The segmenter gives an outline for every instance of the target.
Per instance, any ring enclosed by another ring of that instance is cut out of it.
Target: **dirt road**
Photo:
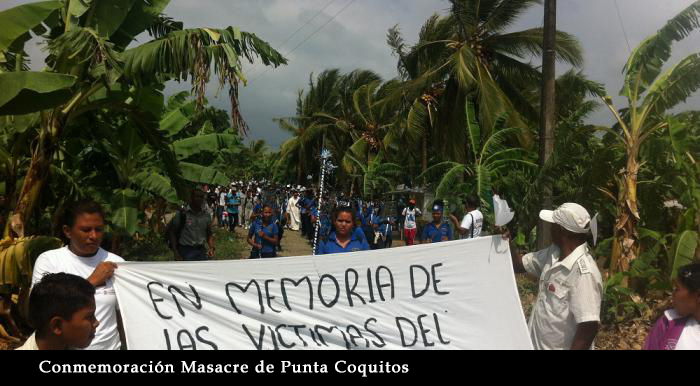
[[[279,257],[308,256],[312,254],[312,247],[307,240],[301,237],[301,233],[288,230],[286,229],[281,243],[283,250],[277,253]],[[239,227],[237,230],[237,234],[239,238],[244,245],[244,249],[243,253],[246,257],[250,252],[250,248],[244,239],[247,235],[248,231]]]

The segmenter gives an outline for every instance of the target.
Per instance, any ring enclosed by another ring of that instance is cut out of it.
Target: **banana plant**
[[[441,176],[437,185],[436,197],[440,199],[453,199],[468,192],[478,195],[484,205],[489,208],[490,196],[494,182],[514,168],[537,168],[536,164],[529,159],[526,151],[521,148],[509,147],[505,145],[508,139],[518,135],[521,129],[515,128],[507,128],[508,114],[503,114],[495,121],[495,125],[488,133],[484,133],[476,117],[476,109],[473,102],[468,101],[466,108],[466,129],[471,149],[471,163],[445,162],[435,165],[427,170],[418,177],[430,179],[435,176]]]
[[[384,157],[381,152],[377,157],[368,162],[363,162],[364,158],[360,157],[356,157],[350,154],[346,154],[346,158],[355,164],[361,173],[355,176],[362,178],[362,191],[363,197],[374,197],[375,194],[392,190],[395,181],[399,179],[403,174],[403,169],[400,165],[384,162]]]
[[[242,132],[248,130],[239,110],[238,91],[241,82],[247,83],[242,68],[244,59],[252,63],[257,57],[264,65],[276,67],[288,63],[283,56],[254,34],[230,26],[224,29],[208,28],[183,29],[183,25],[162,15],[170,0],[102,0],[98,1],[58,0],[24,4],[0,12],[0,72],[0,115],[17,115],[40,112],[41,118],[35,149],[14,209],[24,223],[33,212],[50,171],[50,167],[59,144],[65,137],[67,128],[84,114],[105,108],[130,115],[138,126],[145,141],[163,157],[171,157],[169,165],[174,165],[174,156],[168,149],[168,141],[158,125],[159,111],[152,111],[151,106],[159,106],[157,93],[151,92],[152,86],[170,80],[191,80],[199,109],[203,106],[206,86],[212,74],[219,76],[221,87],[228,86],[232,107],[232,125]],[[47,44],[46,70],[39,72],[26,71],[24,44],[31,38],[31,31]],[[181,198],[186,194],[186,188],[179,169],[167,170]],[[146,31],[154,40],[132,47],[135,38]]]
[[[669,118],[669,136],[673,154],[673,159],[677,173],[674,190],[678,197],[678,201],[685,209],[685,213],[680,217],[678,227],[679,231],[675,238],[672,250],[672,259],[669,265],[673,267],[672,274],[673,279],[677,273],[678,269],[687,264],[700,260],[700,165],[696,159],[700,153],[700,136],[698,136],[698,121],[691,116],[684,120],[678,117]]]
[[[119,180],[119,187],[113,192],[111,206],[111,222],[119,231],[132,236],[138,229],[139,209],[144,193],[159,197],[172,204],[180,203],[175,186],[167,175],[167,169],[163,164],[169,161],[161,159],[158,153],[142,140],[139,130],[128,121],[115,131],[111,126],[103,127],[102,139],[100,148],[109,159]],[[177,166],[182,172],[182,178],[187,182],[214,185],[227,185],[230,179],[223,173],[207,164],[202,164],[198,162],[202,154],[209,154],[212,161],[218,152],[240,146],[239,138],[232,134],[202,134],[172,142],[172,150],[175,155]],[[193,104],[181,99],[184,94],[179,94],[171,98],[160,122],[160,127],[169,127],[169,136],[176,136],[191,122],[193,115],[187,113],[194,111],[186,106]],[[203,126],[207,127],[212,125],[206,121]],[[176,121],[172,116],[179,116]]]
[[[700,87],[700,53],[693,53],[663,72],[665,64],[671,57],[672,45],[690,35],[692,31],[700,25],[700,0],[693,3],[669,21],[655,34],[644,40],[632,53],[624,69],[625,78],[621,95],[627,99],[628,107],[625,111],[618,110],[610,97],[603,97],[604,102],[618,122],[619,130],[609,130],[626,150],[626,166],[619,181],[618,217],[615,227],[615,239],[611,260],[611,272],[628,272],[631,264],[640,254],[640,241],[637,228],[641,218],[637,192],[638,184],[638,177],[643,160],[640,160],[640,151],[650,137],[659,131],[668,128],[668,124],[664,117],[666,113],[685,101]]]

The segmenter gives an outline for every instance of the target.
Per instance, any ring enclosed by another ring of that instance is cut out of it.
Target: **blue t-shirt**
[[[269,224],[266,228],[263,224],[261,220],[256,220],[251,227],[249,231],[249,238],[255,235],[255,243],[262,245],[261,253],[274,253],[276,249],[276,245],[265,239],[259,236],[260,229],[261,231],[262,229],[266,236],[271,238],[278,236],[279,230],[277,224],[273,223]]]
[[[365,234],[361,227],[355,227],[353,231],[353,237],[355,237],[366,242],[367,242],[367,239]]]
[[[379,229],[379,230],[385,237],[393,235],[392,234],[393,228],[391,224],[394,218],[390,217],[380,218]]]
[[[327,214],[322,214],[320,217],[320,225],[321,223],[320,231],[320,235],[321,239],[326,239],[329,237],[331,230],[331,223],[330,218]]]
[[[366,240],[358,238],[354,232],[352,235],[352,239],[348,245],[344,248],[339,245],[336,238],[336,233],[334,232],[330,234],[330,235],[327,241],[321,243],[318,250],[317,255],[323,255],[345,253],[358,252],[371,250]]]
[[[230,193],[226,195],[227,205],[227,212],[233,214],[238,214],[239,209],[240,201],[237,194],[230,194]]]
[[[443,222],[439,227],[431,222],[425,226],[422,235],[421,239],[424,241],[430,239],[434,243],[442,242],[444,237],[446,237],[448,241],[453,239],[453,235],[452,230],[449,224]]]
[[[372,225],[380,225],[382,221],[382,219],[379,215],[375,214],[372,214],[371,216],[371,220],[370,220]]]

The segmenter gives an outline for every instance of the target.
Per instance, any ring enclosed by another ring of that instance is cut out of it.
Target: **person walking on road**
[[[299,203],[300,199],[298,191],[294,190],[292,196],[289,200],[287,205],[288,225],[290,230],[295,231],[300,231],[301,213],[299,207],[296,205]]]
[[[417,218],[422,216],[421,210],[416,207],[416,200],[412,198],[409,202],[408,207],[404,208],[402,215],[404,218],[404,229],[406,246],[412,246],[415,244],[415,240],[417,231]]]

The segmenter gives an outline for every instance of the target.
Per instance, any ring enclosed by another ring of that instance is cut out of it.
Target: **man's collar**
[[[573,251],[573,252],[562,261],[561,261],[560,265],[564,267],[568,270],[571,271],[574,265],[581,258],[586,254],[588,248],[588,244],[584,243]]]

